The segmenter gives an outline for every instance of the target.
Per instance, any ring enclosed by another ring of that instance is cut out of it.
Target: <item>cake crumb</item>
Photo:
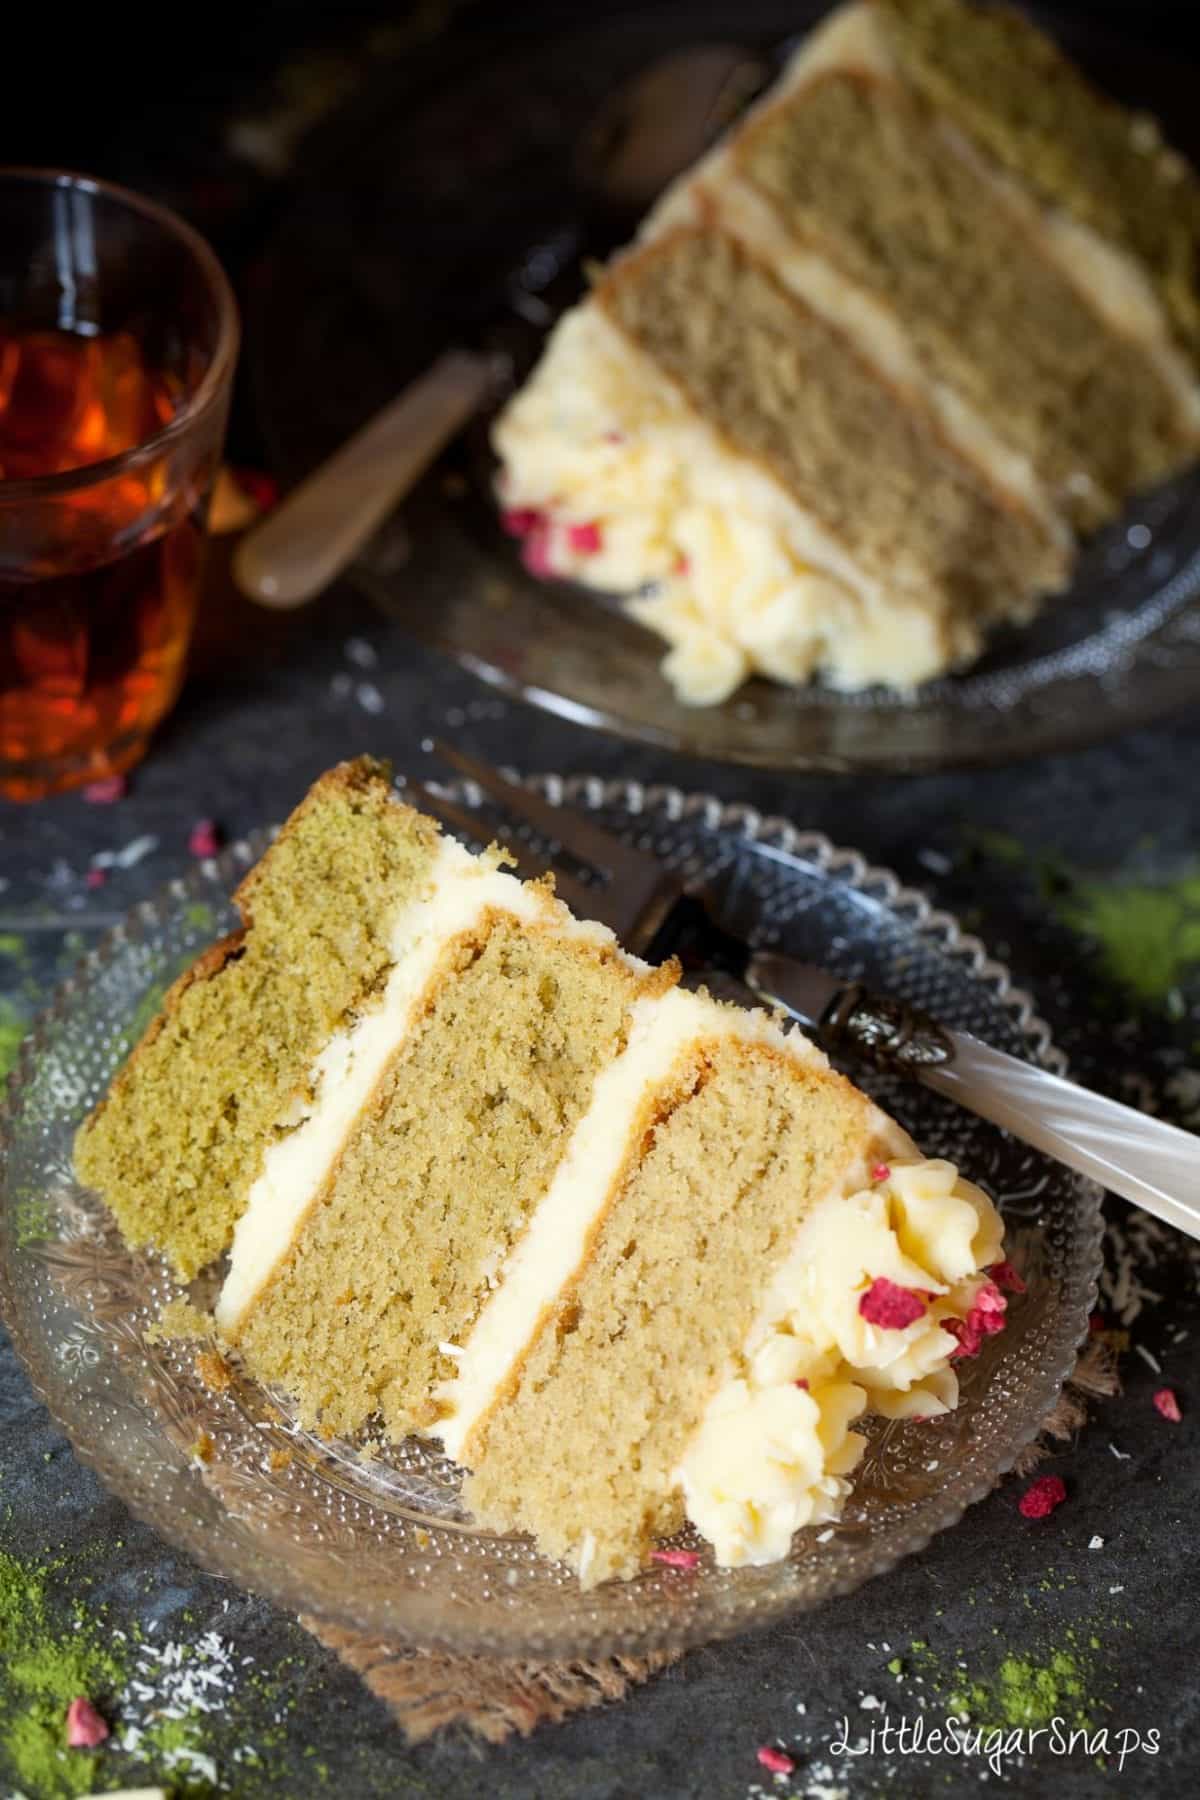
[[[220,1353],[212,1349],[199,1352],[196,1356],[193,1365],[197,1375],[209,1391],[218,1394],[227,1392],[233,1384],[234,1376],[230,1365]]]
[[[216,1333],[213,1319],[187,1300],[177,1299],[169,1302],[145,1333],[146,1341],[151,1344],[161,1344],[173,1341],[211,1344]]]

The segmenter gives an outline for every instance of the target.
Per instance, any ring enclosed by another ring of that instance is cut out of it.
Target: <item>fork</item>
[[[719,976],[719,987],[753,1003],[783,1011],[834,1052],[916,1079],[1190,1236],[1200,1238],[1200,1138],[1005,1053],[968,1033],[952,1029],[917,1007],[776,952],[758,949],[722,928],[703,890],[688,889],[677,874],[571,808],[560,807],[454,747],[435,740],[435,753],[524,832],[510,848],[523,875],[552,870],[558,894],[576,914],[608,924],[626,949],[655,963],[675,954],[688,971]],[[468,841],[480,842],[489,834],[480,817],[427,783],[413,782],[406,788],[424,808]]]

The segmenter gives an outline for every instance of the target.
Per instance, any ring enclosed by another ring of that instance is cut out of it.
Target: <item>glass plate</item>
[[[932,1153],[951,1157],[998,1198],[1029,1294],[1010,1303],[1010,1326],[967,1368],[959,1411],[928,1424],[874,1424],[853,1494],[837,1527],[799,1533],[787,1561],[753,1570],[653,1568],[636,1579],[581,1594],[571,1573],[536,1554],[527,1540],[480,1532],[459,1505],[457,1470],[424,1444],[410,1440],[379,1461],[360,1460],[352,1443],[323,1441],[294,1427],[286,1401],[243,1379],[215,1395],[197,1377],[194,1346],[148,1344],[145,1331],[163,1302],[180,1291],[159,1260],[126,1253],[99,1203],[71,1177],[72,1135],[158,1007],[165,986],[234,919],[229,893],[269,840],[261,832],[142,904],[83,962],[26,1041],[0,1126],[0,1295],[6,1321],[35,1386],[80,1452],[130,1507],[205,1566],[294,1608],[416,1644],[513,1656],[567,1657],[679,1647],[765,1624],[854,1587],[925,1544],[993,1486],[1051,1409],[1086,1329],[1100,1264],[1097,1189],[923,1089],[860,1077]],[[980,943],[889,874],[784,821],[675,789],[550,776],[531,783],[556,803],[578,805],[708,888],[726,927],[890,989],[1053,1070],[1063,1066],[1045,1025]]]
[[[579,283],[581,260],[604,248],[571,180],[572,156],[595,107],[633,73],[680,46],[722,39],[774,57],[826,8],[814,0],[713,0],[699,21],[693,0],[658,0],[605,22],[578,22],[564,34],[509,31],[483,52],[469,33],[422,58],[399,59],[317,136],[254,288],[247,339],[259,410],[276,465],[293,477],[305,472],[456,340],[503,351],[523,373],[541,347],[536,315],[544,291],[559,305]],[[999,630],[975,668],[902,697],[881,689],[842,696],[818,684],[794,691],[756,679],[719,707],[693,710],[678,703],[658,669],[665,646],[608,600],[571,585],[531,579],[495,522],[485,421],[478,422],[357,562],[353,574],[384,612],[487,682],[570,720],[708,758],[783,768],[915,770],[1004,760],[1074,746],[1142,723],[1200,694],[1200,482],[1194,474],[1144,499],[1085,549],[1071,593],[1058,597],[1030,627]],[[1169,138],[1195,157],[1200,141],[1193,68],[1050,8],[1046,22],[1099,84],[1160,116]]]

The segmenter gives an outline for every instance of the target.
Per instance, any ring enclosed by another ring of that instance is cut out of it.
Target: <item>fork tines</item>
[[[439,740],[434,743],[436,754],[486,794],[509,820],[533,828],[549,846],[544,861],[554,872],[559,893],[572,910],[607,923],[630,950],[646,948],[683,888],[677,877],[652,856],[636,851],[571,808],[557,806],[486,764]],[[424,786],[420,789],[422,805],[474,842],[489,835],[483,820]],[[564,853],[587,873],[588,880],[580,880],[577,871],[564,867]],[[520,866],[531,859],[530,847],[518,845]]]
[[[487,844],[494,835],[484,819],[421,782],[411,782],[405,790],[420,808],[437,819],[457,835],[471,843]],[[552,863],[556,893],[575,913],[584,916],[599,916],[593,902],[593,889]],[[519,873],[526,880],[545,871],[536,866],[528,845],[505,842],[504,846],[515,857]]]

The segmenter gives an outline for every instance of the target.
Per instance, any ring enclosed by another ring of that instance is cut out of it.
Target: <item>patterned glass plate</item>
[[[588,119],[629,78],[672,50],[706,41],[734,43],[773,60],[828,7],[812,0],[656,0],[608,20],[577,17],[568,32],[502,31],[494,45],[465,34],[391,64],[315,137],[254,288],[247,341],[261,419],[277,466],[291,478],[310,468],[456,340],[500,353],[521,376],[539,352],[547,318],[579,288],[583,261],[607,248],[571,174]],[[478,422],[367,549],[352,573],[384,613],[490,684],[573,721],[708,758],[783,768],[914,770],[1011,759],[1085,743],[1145,722],[1200,695],[1200,479],[1194,474],[1144,498],[1084,550],[1073,586],[1028,627],[997,630],[976,667],[903,696],[881,689],[841,695],[820,684],[791,690],[758,678],[717,708],[689,708],[678,702],[658,669],[665,646],[608,599],[567,583],[531,578],[496,521],[485,420]],[[1196,160],[1200,147],[1194,68],[1051,5],[1044,21],[1101,87],[1160,116],[1168,138]]]
[[[999,1200],[1029,1293],[1010,1303],[1010,1325],[967,1370],[959,1411],[928,1424],[876,1424],[843,1519],[835,1528],[800,1533],[786,1562],[755,1570],[662,1568],[582,1595],[571,1573],[537,1555],[526,1540],[481,1533],[459,1505],[457,1470],[415,1440],[374,1461],[297,1429],[285,1400],[241,1379],[215,1394],[197,1377],[195,1347],[147,1343],[146,1331],[162,1302],[179,1291],[160,1262],[126,1253],[99,1203],[71,1178],[72,1135],[158,1006],[166,985],[234,919],[228,894],[268,840],[258,833],[137,908],[81,965],[27,1040],[0,1124],[0,1294],[10,1332],[36,1387],[84,1457],[129,1505],[205,1566],[291,1606],[416,1644],[505,1655],[578,1656],[678,1647],[762,1625],[852,1588],[922,1546],[991,1488],[1050,1411],[1085,1331],[1099,1267],[1099,1192],[925,1090],[862,1077],[930,1153],[952,1157]],[[707,885],[726,927],[894,991],[1053,1070],[1063,1065],[1044,1024],[981,945],[889,874],[781,820],[673,789],[552,776],[534,782],[555,804],[576,804]]]

